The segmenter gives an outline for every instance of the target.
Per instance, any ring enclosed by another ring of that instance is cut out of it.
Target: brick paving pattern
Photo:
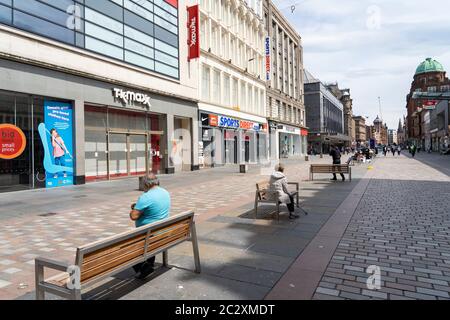
[[[34,290],[34,260],[38,255],[70,262],[74,260],[75,249],[79,246],[134,228],[133,224],[129,219],[130,204],[141,194],[136,190],[126,191],[129,182],[122,180],[112,191],[112,195],[108,195],[109,190],[101,194],[95,194],[96,190],[114,184],[109,182],[65,189],[51,190],[51,194],[64,195],[75,193],[76,200],[68,204],[65,210],[53,210],[45,205],[37,209],[42,197],[49,197],[48,190],[31,191],[23,194],[22,198],[28,195],[30,203],[36,203],[36,206],[21,205],[10,211],[7,206],[0,208],[0,215],[8,214],[20,207],[26,207],[27,214],[20,214],[0,220],[0,299],[9,299],[21,296]],[[182,174],[178,176],[161,177],[163,185],[170,191],[172,198],[172,215],[191,209],[195,210],[197,216],[213,215],[228,208],[237,215],[243,212],[234,210],[244,204],[253,203],[255,186],[256,182],[266,178],[260,175],[260,171],[256,169],[245,175],[237,173],[237,169],[224,169]],[[291,181],[301,181],[307,179],[308,174],[307,169],[308,163],[298,161],[289,164],[287,168]],[[8,206],[14,204],[7,194],[2,194],[0,202],[9,199]],[[133,188],[137,187],[137,179],[131,179]],[[42,216],[41,209],[48,213]],[[117,192],[120,188],[124,188],[123,192]]]
[[[450,298],[450,177],[442,170],[435,170],[426,164],[406,157],[396,158],[380,158],[376,161],[371,181],[316,291],[313,299],[425,299],[430,300]],[[369,275],[366,271],[371,264],[381,268],[381,290],[369,290],[366,284]]]

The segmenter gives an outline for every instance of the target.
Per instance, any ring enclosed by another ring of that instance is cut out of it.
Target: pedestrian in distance
[[[416,146],[414,145],[413,144],[410,148],[412,157],[414,158],[416,153]]]
[[[277,200],[282,204],[286,204],[289,212],[289,219],[296,219],[300,216],[295,214],[295,207],[294,196],[290,192],[288,188],[288,182],[287,178],[284,173],[285,169],[284,165],[280,164],[275,167],[275,172],[271,175],[269,183],[269,188],[271,200]],[[277,199],[272,198],[277,197]]]
[[[397,152],[399,157],[401,154],[402,149],[400,145],[397,147]]]
[[[395,157],[396,150],[394,145],[393,147],[392,145],[391,150],[391,151],[394,157]]]
[[[338,147],[334,146],[331,147],[330,156],[332,157],[333,163],[333,164],[338,165],[342,164],[341,163],[341,158],[342,156],[340,151]],[[333,173],[333,178],[330,180],[334,181],[337,181],[337,177],[335,173]],[[342,177],[342,181],[345,181],[345,177],[343,173],[340,173],[341,177]]]
[[[137,228],[168,218],[169,216],[171,204],[171,198],[169,192],[160,187],[160,181],[154,174],[150,174],[144,178],[143,184],[144,186],[144,194],[138,199],[137,203],[132,205],[130,215],[131,220],[134,221]],[[132,266],[136,273],[136,278],[142,280],[149,276],[154,270],[155,257],[151,257],[145,262]]]

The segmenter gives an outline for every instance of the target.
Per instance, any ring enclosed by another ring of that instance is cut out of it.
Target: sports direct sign
[[[266,74],[266,81],[270,81],[271,79],[271,41],[270,37],[266,37],[265,42],[265,50],[266,58],[265,62]]]
[[[256,122],[237,119],[232,117],[215,115],[211,114],[202,114],[201,117],[202,125],[207,126],[224,128],[248,130],[259,131],[267,131],[267,125],[258,123]]]
[[[187,8],[188,14],[188,61],[199,58],[200,56],[200,45],[199,40],[200,42],[199,33],[199,6],[195,5]]]
[[[26,139],[25,135],[21,129],[11,124],[0,124],[0,159],[4,159],[9,160],[17,158],[22,155],[26,147]]]

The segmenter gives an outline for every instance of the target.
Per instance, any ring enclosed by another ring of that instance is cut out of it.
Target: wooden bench
[[[279,222],[280,216],[280,204],[278,200],[278,193],[276,192],[269,191],[269,185],[270,187],[269,181],[263,181],[256,184],[255,205],[254,211],[255,219],[257,218],[258,208],[258,204],[263,203],[276,204],[276,211],[272,212],[277,214],[277,219]],[[299,183],[291,182],[287,183],[296,187],[295,191],[290,193],[296,198],[296,204],[299,209]]]
[[[352,177],[351,168],[349,164],[334,165],[334,164],[329,165],[327,164],[317,164],[315,165],[311,165],[310,170],[310,180],[313,181],[314,179],[314,174],[320,173],[321,174],[334,174],[332,173],[338,174],[342,173],[343,174],[348,174],[349,176],[349,180],[352,181]]]
[[[73,265],[44,258],[35,258],[35,274],[36,300],[44,300],[47,292],[72,300],[81,300],[81,294],[83,289],[91,287],[96,283],[119,273],[160,253],[163,253],[163,265],[168,267],[168,250],[186,241],[192,241],[196,273],[201,273],[200,259],[193,211],[189,211],[176,216],[147,225],[112,237],[79,247],[76,252],[76,257]],[[44,268],[61,271],[62,273],[48,279],[44,279]],[[74,283],[80,284],[74,286]]]

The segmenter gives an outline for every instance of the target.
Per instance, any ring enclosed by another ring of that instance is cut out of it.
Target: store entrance
[[[108,173],[109,179],[139,175],[142,175],[146,173],[148,168],[147,161],[147,156],[148,152],[147,145],[147,134],[137,134],[116,132],[110,131],[108,134]]]
[[[161,142],[162,132],[138,133],[127,133],[112,131],[108,132],[108,178],[112,179],[124,177],[141,176],[151,172],[157,174],[161,173],[162,156],[161,151]]]

